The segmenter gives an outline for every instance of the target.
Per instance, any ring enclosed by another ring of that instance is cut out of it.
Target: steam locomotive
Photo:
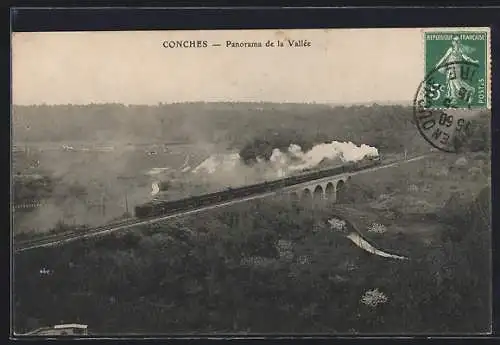
[[[332,168],[289,177],[279,180],[260,183],[247,186],[232,188],[200,196],[195,196],[173,201],[155,200],[149,202],[135,207],[135,217],[142,219],[167,215],[181,211],[185,211],[249,196],[271,192],[287,187],[313,180],[343,173],[353,172],[369,168],[380,164],[381,160],[379,156],[374,157],[368,157],[360,161]]]

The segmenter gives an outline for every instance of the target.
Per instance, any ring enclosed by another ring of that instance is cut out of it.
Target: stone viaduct
[[[343,192],[345,184],[351,179],[351,174],[342,174],[311,181],[288,187],[283,189],[279,194],[288,196],[292,201],[317,201],[326,200],[336,202],[341,196]]]

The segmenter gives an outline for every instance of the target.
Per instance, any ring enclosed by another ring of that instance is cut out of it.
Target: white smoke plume
[[[228,154],[216,154],[212,155],[191,171],[194,173],[197,173],[203,171],[209,174],[229,172],[233,172],[236,167],[241,164],[240,157],[238,153],[232,153]]]
[[[154,182],[153,184],[152,182],[152,188],[151,195],[153,196],[159,193],[160,191],[159,183],[158,182]]]
[[[291,144],[286,151],[274,149],[268,162],[262,158],[257,157],[257,163],[250,165],[245,164],[238,153],[229,153],[212,155],[191,171],[193,173],[202,175],[213,181],[219,181],[226,185],[238,185],[251,183],[293,175],[299,172],[320,167],[321,163],[326,163],[330,166],[336,166],[348,162],[355,162],[367,157],[377,157],[379,154],[376,148],[363,144],[359,146],[351,142],[343,142],[331,141],[333,142],[318,144],[313,147],[308,151],[304,152],[300,146],[295,144]]]
[[[305,169],[321,168],[325,159],[328,166],[340,165],[344,162],[359,160],[367,155],[378,155],[377,149],[366,145],[357,146],[352,143],[333,142],[316,145],[310,150],[304,152],[300,146],[292,144],[285,150],[274,149],[269,160],[258,156],[255,163],[247,165],[238,153],[230,152],[209,155],[214,152],[224,152],[219,148],[201,145],[203,154],[192,148],[186,156],[185,148],[180,149],[182,153],[161,154],[149,156],[137,149],[133,153],[126,150],[124,145],[117,145],[118,149],[106,151],[92,150],[85,151],[77,146],[70,147],[76,151],[58,150],[44,150],[32,158],[39,159],[49,171],[51,177],[57,181],[49,197],[45,196],[43,201],[44,205],[30,212],[16,212],[15,223],[16,233],[33,230],[46,231],[53,228],[60,222],[67,224],[95,226],[104,224],[123,215],[126,209],[133,211],[133,206],[146,202],[160,194],[161,181],[171,181],[174,186],[179,180],[181,184],[177,193],[173,188],[168,191],[169,198],[175,198],[196,193],[200,194],[229,187],[245,185],[279,178],[295,174]]]

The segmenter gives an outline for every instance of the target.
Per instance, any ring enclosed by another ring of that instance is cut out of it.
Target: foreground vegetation
[[[389,230],[383,234],[368,233],[366,223],[359,220],[370,215],[364,208],[380,199],[382,193],[392,193],[398,204],[412,203],[403,199],[407,192],[396,188],[408,186],[409,171],[434,186],[441,184],[430,165],[444,160],[439,158],[428,165],[426,177],[416,169],[394,171],[390,192],[381,184],[369,185],[359,178],[340,204],[310,208],[310,205],[285,203],[281,200],[263,200],[231,207],[151,228],[138,229],[133,232],[70,244],[57,248],[28,251],[15,257],[15,323],[18,331],[62,322],[87,322],[95,333],[119,333],[222,332],[394,333],[488,332],[489,328],[490,288],[490,239],[489,209],[490,205],[489,186],[471,198],[453,197],[435,209],[423,210],[417,218],[414,211],[405,214],[395,207],[387,206],[398,215],[390,218],[372,208],[372,212]],[[336,214],[358,220],[358,225],[370,241],[390,251],[410,257],[409,261],[391,260],[372,255],[355,246],[341,234],[331,230],[325,221]],[[401,228],[426,228],[430,222],[438,227],[428,236],[415,232],[390,231]],[[454,180],[468,171],[454,165],[443,165]],[[283,256],[276,245],[280,240],[292,245],[292,254]],[[470,190],[485,183],[484,174]],[[468,157],[469,166],[476,165],[474,157]],[[351,206],[356,205],[357,213],[348,214]],[[46,268],[49,273],[39,274],[41,268]]]

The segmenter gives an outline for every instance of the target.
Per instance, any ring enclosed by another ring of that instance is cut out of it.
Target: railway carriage
[[[231,200],[235,198],[239,198],[276,191],[282,188],[291,186],[312,180],[340,174],[343,173],[356,171],[368,168],[377,165],[381,162],[379,157],[367,157],[366,159],[356,162],[329,169],[312,172],[302,173],[304,174],[288,177],[280,180],[264,182],[252,185],[234,188],[229,188],[225,190],[200,196],[196,196],[174,201],[166,201],[158,200],[149,202],[135,207],[135,216],[138,218],[146,218],[164,216],[180,211],[186,211]]]

